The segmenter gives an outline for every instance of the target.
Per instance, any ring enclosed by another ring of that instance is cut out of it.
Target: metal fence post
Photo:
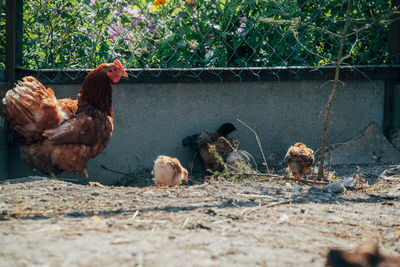
[[[5,66],[6,72],[6,80],[9,84],[13,84],[15,81],[15,69],[17,65],[21,66],[22,62],[23,36],[23,0],[7,0],[6,5],[6,62]]]
[[[15,7],[16,1],[12,0],[7,0],[6,3],[6,62],[5,66],[6,72],[6,81],[10,84],[14,83],[15,79],[15,46],[16,42],[15,25]]]
[[[400,74],[399,72],[397,79],[387,79],[385,82],[385,103],[384,126],[385,133],[390,139],[391,132],[396,129],[400,129]],[[395,14],[391,19],[398,19],[391,23],[390,27],[389,42],[389,56],[392,60],[391,64],[399,64],[400,54],[400,24],[399,15]],[[400,7],[400,0],[392,0],[392,7]]]
[[[400,20],[395,20],[391,25],[390,32],[390,36],[389,51],[391,56],[396,58],[396,63],[399,64],[400,54]],[[400,72],[394,84],[392,95],[393,96],[392,109],[393,114],[392,121],[392,128],[396,129],[400,129]],[[392,7],[400,7],[400,0],[392,0]],[[398,19],[400,17],[397,13],[394,18]]]
[[[23,46],[22,39],[23,41],[23,0],[6,0],[6,54],[5,63],[6,85],[1,86],[0,100],[2,99],[7,89],[15,84],[15,70],[17,65],[21,66],[23,56],[22,52]],[[8,166],[10,166],[8,148],[8,127],[5,119],[0,113],[0,180],[3,178],[8,178]]]

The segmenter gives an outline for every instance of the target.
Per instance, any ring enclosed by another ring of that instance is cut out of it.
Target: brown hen
[[[54,177],[61,172],[82,173],[88,178],[86,169],[88,161],[101,153],[109,142],[113,129],[113,121],[112,98],[113,84],[118,82],[122,76],[127,78],[127,74],[117,59],[114,63],[102,64],[88,74],[81,87],[77,100],[65,99],[57,100],[52,89],[46,88],[32,76],[24,77],[22,82],[18,83],[15,88],[9,90],[3,100],[3,110],[12,130],[20,141],[22,159],[33,168]]]
[[[230,138],[218,137],[215,141],[208,144],[200,147],[200,156],[202,159],[206,170],[210,169],[213,171],[223,171],[223,166],[222,162],[217,159],[211,151],[211,146],[215,146],[215,152],[219,154],[224,162],[232,150],[237,148],[238,144],[238,140],[235,138]]]
[[[218,163],[216,158],[209,151],[209,145],[216,145],[217,151],[218,152],[226,157],[232,150],[222,138],[226,138],[230,133],[236,130],[236,128],[233,124],[229,123],[223,123],[216,132],[208,132],[204,131],[199,134],[192,135],[190,136],[186,136],[182,141],[183,146],[188,147],[196,151],[196,156],[199,155],[202,159],[205,169],[222,170],[222,164]]]
[[[306,146],[305,144],[299,142],[294,145],[295,146],[290,146],[285,157],[285,159],[289,169],[291,172],[294,178],[299,178],[310,171],[309,168],[313,163],[314,161],[314,151]]]

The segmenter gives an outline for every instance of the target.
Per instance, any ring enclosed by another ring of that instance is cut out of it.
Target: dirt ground
[[[324,266],[327,250],[332,247],[351,248],[366,242],[378,242],[384,250],[396,255],[400,254],[400,166],[386,166],[362,167],[362,173],[370,185],[357,190],[349,190],[338,195],[324,192],[317,186],[301,185],[301,191],[293,184],[255,179],[232,183],[209,183],[166,189],[150,187],[99,186],[94,187],[56,180],[44,179],[38,177],[15,183],[0,184],[0,266]],[[381,178],[377,177],[384,169],[394,168]]]

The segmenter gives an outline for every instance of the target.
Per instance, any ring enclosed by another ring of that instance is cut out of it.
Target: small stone
[[[305,213],[305,209],[300,209],[300,211],[303,215]]]
[[[283,223],[289,221],[289,216],[286,214],[281,214],[283,215],[279,216],[279,220],[278,221],[279,223]]]
[[[325,186],[324,186],[322,190],[325,192],[332,193],[336,194],[345,192],[346,190],[345,185],[344,187],[343,183],[337,182],[333,182],[335,183],[331,183]]]
[[[301,192],[303,188],[299,185],[298,184],[294,184],[293,187],[294,193],[297,194]]]
[[[400,185],[396,185],[394,186],[389,190],[388,195],[388,196],[393,197],[400,197]]]
[[[343,180],[343,184],[347,189],[351,189],[354,188],[357,183],[357,180],[352,177],[344,177]]]
[[[296,203],[308,203],[309,201],[309,199],[305,197],[298,197],[296,198],[295,199]]]
[[[150,190],[146,191],[143,193],[143,196],[148,197],[155,196],[155,192]]]
[[[293,185],[290,183],[285,183],[284,185],[285,189],[290,190],[294,189],[293,188]]]

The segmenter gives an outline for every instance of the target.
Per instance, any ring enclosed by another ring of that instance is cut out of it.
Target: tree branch
[[[350,18],[351,0],[348,0],[348,3],[346,13],[346,20],[343,32],[341,39],[338,55],[336,62],[335,78],[333,86],[330,97],[327,104],[325,114],[323,125],[323,133],[321,146],[320,157],[320,163],[318,173],[318,180],[322,180],[325,176],[324,175],[324,165],[326,145],[328,123],[330,115],[331,108],[335,97],[337,88],[339,83],[340,69],[342,53],[343,53],[344,43],[346,39],[346,33],[350,22]]]

